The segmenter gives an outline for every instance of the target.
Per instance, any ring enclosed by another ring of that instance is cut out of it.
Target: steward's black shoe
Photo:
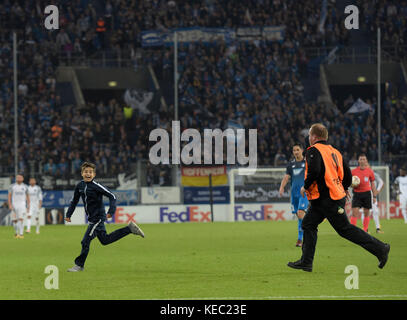
[[[381,270],[384,267],[388,259],[388,255],[390,250],[390,246],[389,244],[385,244],[385,248],[382,256],[380,257],[379,258],[379,264],[378,266]]]
[[[295,269],[302,269],[303,271],[312,272],[312,265],[303,264],[300,259],[299,261],[292,262],[288,262],[287,266],[288,266]]]

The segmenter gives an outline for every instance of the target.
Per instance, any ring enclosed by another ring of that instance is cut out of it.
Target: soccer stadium
[[[201,0],[54,0],[1,0],[0,11],[0,300],[407,300],[407,294],[407,40],[407,0]],[[170,306],[160,314],[171,313]]]

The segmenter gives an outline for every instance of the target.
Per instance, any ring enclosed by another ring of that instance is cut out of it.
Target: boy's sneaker
[[[139,228],[137,224],[132,221],[128,224],[128,228],[129,227],[131,232],[136,235],[139,235],[144,238],[145,236],[143,231]]]
[[[83,271],[84,269],[84,268],[77,265],[74,266],[66,271],[70,272],[76,272]]]

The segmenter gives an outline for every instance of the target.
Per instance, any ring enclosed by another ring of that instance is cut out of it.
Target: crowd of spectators
[[[14,173],[13,137],[13,82],[11,30],[16,30],[19,39],[18,68],[18,85],[19,171],[27,173],[34,172],[60,177],[76,174],[82,161],[87,160],[95,162],[98,168],[98,175],[113,175],[133,169],[137,160],[148,159],[148,135],[156,127],[166,128],[170,133],[174,105],[162,106],[153,116],[144,116],[134,112],[131,119],[125,119],[123,111],[123,102],[113,99],[96,103],[88,101],[84,107],[64,105],[56,89],[56,70],[62,52],[65,57],[89,56],[103,49],[132,50],[140,45],[141,30],[196,26],[224,27],[286,25],[284,42],[251,41],[247,42],[181,45],[179,49],[179,83],[180,119],[182,128],[228,128],[230,120],[246,128],[258,128],[258,164],[284,166],[291,157],[291,146],[298,141],[304,141],[304,132],[311,122],[321,121],[330,128],[330,142],[345,152],[345,157],[352,161],[360,150],[366,153],[371,161],[377,160],[377,136],[375,114],[348,115],[304,99],[304,85],[301,80],[306,74],[308,59],[303,49],[310,46],[347,45],[350,33],[342,26],[343,13],[337,12],[334,1],[329,1],[323,33],[320,29],[321,1],[268,0],[248,1],[236,6],[234,1],[218,0],[194,1],[138,1],[122,0],[92,1],[88,0],[60,1],[60,30],[48,31],[43,26],[45,2],[40,0],[3,0],[0,6],[0,175]],[[407,151],[407,114],[400,116],[400,110],[406,114],[406,100],[388,97],[383,106],[384,119],[382,135],[384,159]],[[400,43],[405,43],[405,17],[399,18],[407,7],[405,3],[396,7],[396,16],[390,2],[383,9],[363,4],[366,20],[373,29],[378,20],[384,23],[384,37],[398,37]],[[172,48],[161,48],[141,57],[144,63],[151,63],[164,71],[172,69]],[[169,184],[169,170],[147,166],[147,184]],[[106,31],[98,32],[96,26],[101,17],[105,20]],[[159,76],[171,78],[171,72],[163,73]],[[376,107],[373,98],[369,103]]]
[[[391,46],[396,48],[396,53],[402,57],[407,57],[407,36],[406,32],[407,18],[407,0],[392,0],[388,1],[370,0],[363,0],[360,5],[361,7],[362,21],[368,36],[373,44],[376,44],[377,36],[376,37],[378,26],[381,30],[381,41],[383,47]]]

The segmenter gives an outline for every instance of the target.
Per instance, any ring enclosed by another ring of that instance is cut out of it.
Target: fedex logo
[[[169,210],[169,207],[160,207],[160,222],[165,222],[167,221],[172,223],[177,222],[211,222],[210,215],[210,211],[207,212],[199,210],[199,206],[187,206],[185,211],[177,212]]]
[[[137,221],[135,219],[136,213],[125,212],[125,208],[121,207],[117,207],[116,210],[114,217],[114,222],[122,224],[123,223],[128,223],[132,221],[135,222]]]
[[[248,221],[271,220],[285,220],[284,215],[285,210],[279,210],[273,209],[273,205],[261,205],[259,210],[255,210],[245,209],[243,205],[236,205],[234,212],[234,221]]]

